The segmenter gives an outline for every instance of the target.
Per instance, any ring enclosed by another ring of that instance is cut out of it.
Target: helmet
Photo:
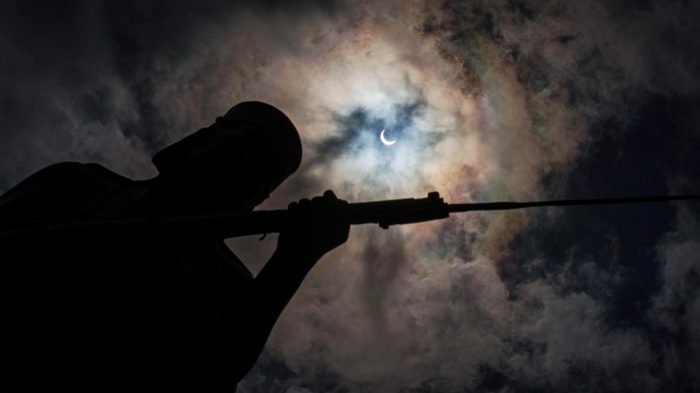
[[[242,127],[253,138],[259,139],[262,145],[273,151],[278,163],[281,164],[279,184],[299,168],[302,157],[302,146],[298,132],[288,117],[278,109],[268,104],[255,101],[239,103],[233,107],[222,117],[216,120],[223,124],[223,129]]]
[[[262,102],[250,101],[240,103],[231,108],[223,117],[219,117],[214,124],[207,128],[202,129],[165,148],[154,155],[153,162],[161,174],[173,173],[185,162],[191,157],[208,149],[231,133],[242,133],[252,141],[246,148],[254,150],[249,152],[274,163],[269,174],[273,179],[268,179],[277,186],[297,169],[301,163],[302,149],[300,138],[295,126],[285,114],[273,106]]]

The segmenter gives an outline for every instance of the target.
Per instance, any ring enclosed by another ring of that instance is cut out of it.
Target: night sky
[[[286,112],[301,132],[304,152],[303,166],[260,207],[277,208],[330,189],[349,202],[423,196],[436,189],[449,202],[468,202],[700,193],[700,2],[683,1],[350,1],[346,2],[102,1],[3,1],[0,16],[0,193],[37,170],[58,161],[96,162],[133,179],[146,179],[157,174],[149,158],[159,149],[209,124],[239,101],[262,100]],[[602,207],[543,208],[524,211],[472,213],[437,222],[391,228],[353,227],[348,243],[319,261],[283,314],[254,370],[239,385],[239,392],[402,392],[610,392],[699,391],[700,383],[700,205],[690,203]],[[227,242],[255,274],[275,247],[275,235],[264,239],[234,239]],[[396,144],[385,147],[378,138],[382,128]]]

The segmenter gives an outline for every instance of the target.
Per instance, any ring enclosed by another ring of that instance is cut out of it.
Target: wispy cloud
[[[0,45],[7,61],[0,63],[0,118],[2,125],[0,189],[4,190],[38,168],[58,160],[97,161],[131,177],[144,178],[156,173],[148,160],[154,151],[208,124],[239,100],[263,100],[285,111],[301,131],[305,155],[300,171],[276,192],[264,207],[275,207],[331,189],[350,201],[417,196],[437,189],[449,202],[560,197],[596,153],[596,140],[620,141],[615,132],[634,122],[646,97],[698,96],[697,4],[675,3],[620,6],[604,2],[513,1],[435,2],[366,1],[322,6],[310,1],[293,8],[277,2],[187,6],[180,1],[168,6],[115,5],[86,1],[64,11],[64,22],[44,16],[35,21],[33,7],[7,6]],[[649,312],[658,328],[688,335],[689,348],[654,339],[650,329],[610,322],[610,296],[600,292],[627,279],[626,266],[613,260],[627,244],[612,229],[604,250],[593,250],[562,233],[553,233],[557,220],[572,218],[559,211],[470,214],[440,222],[390,229],[354,228],[348,244],[328,255],[315,267],[277,325],[263,359],[241,386],[241,391],[335,391],[523,391],[527,389],[653,391],[682,373],[684,359],[697,363],[697,283],[688,281],[699,264],[692,256],[699,232],[680,230],[671,241],[649,236],[659,243],[660,283]],[[670,160],[678,172],[662,179],[681,192],[693,187],[697,177],[687,176],[692,150]],[[698,135],[691,109],[676,111],[678,135],[671,143],[697,146]],[[262,243],[236,239],[230,243],[240,254],[263,259],[275,244],[269,239]],[[571,241],[564,256],[546,252],[533,238],[550,232],[552,243]],[[383,128],[398,142],[386,147],[377,139]],[[625,146],[613,145],[611,152],[625,156]]]

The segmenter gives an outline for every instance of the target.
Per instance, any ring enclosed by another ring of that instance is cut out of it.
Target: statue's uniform
[[[245,322],[254,308],[251,301],[252,275],[221,240],[197,241],[173,240],[153,234],[130,234],[110,235],[87,233],[65,235],[53,233],[49,236],[40,235],[0,241],[2,323],[5,331],[0,350],[2,361],[0,384],[13,384],[12,391],[130,392],[135,391],[234,391],[236,383],[252,366],[267,337],[256,336],[256,328]],[[0,197],[0,228],[2,232],[49,224],[146,216],[152,213],[145,202],[147,189],[96,164],[60,163],[41,170]]]

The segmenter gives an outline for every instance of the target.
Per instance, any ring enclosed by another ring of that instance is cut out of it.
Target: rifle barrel
[[[671,195],[669,196],[657,196],[639,197],[617,198],[587,199],[554,200],[525,202],[500,202],[478,203],[471,203],[449,204],[447,208],[450,213],[456,212],[479,211],[508,210],[534,207],[557,206],[578,206],[593,205],[616,204],[625,204],[642,203],[700,199],[700,195]]]
[[[37,235],[50,236],[57,234],[81,236],[94,235],[169,236],[223,238],[279,232],[284,229],[289,219],[287,209],[241,213],[206,215],[197,215],[188,217],[132,218],[51,224],[45,226],[24,228],[0,233],[0,240],[7,241],[14,239],[30,238]],[[526,202],[498,202],[446,204],[436,191],[424,198],[416,199],[410,198],[370,202],[352,203],[348,205],[349,221],[351,225],[374,223],[385,229],[393,225],[407,224],[446,218],[452,213],[474,211],[508,210],[534,207],[644,203],[700,199],[700,195],[681,195],[616,198],[555,200]]]

